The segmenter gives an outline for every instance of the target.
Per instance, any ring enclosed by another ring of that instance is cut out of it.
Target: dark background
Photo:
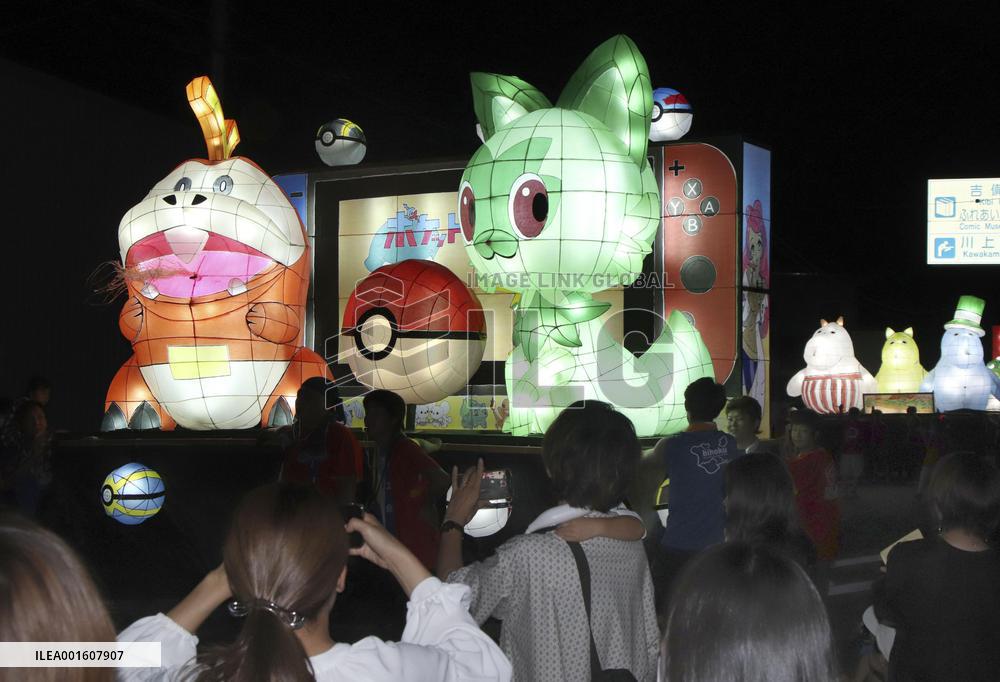
[[[5,3],[0,32],[0,124],[3,134],[0,194],[5,306],[0,337],[0,395],[17,395],[31,372],[45,373],[56,385],[50,414],[54,427],[96,430],[107,384],[130,350],[116,328],[119,303],[104,306],[86,279],[102,262],[117,258],[116,228],[123,213],[172,167],[186,158],[205,155],[203,141],[183,92],[193,75],[209,74],[220,92],[227,117],[238,120],[243,139],[238,151],[274,173],[320,166],[313,149],[314,130],[323,122],[343,115],[360,124],[368,135],[368,161],[409,161],[469,154],[477,147],[467,72],[480,69],[520,75],[553,98],[591,48],[618,31],[632,36],[648,60],[654,86],[675,86],[696,109],[691,138],[738,132],[773,148],[773,355],[776,398],[782,395],[784,378],[801,367],[801,347],[820,319],[844,314],[864,365],[876,372],[884,326],[915,327],[925,366],[934,366],[941,327],[964,292],[988,299],[984,326],[1000,322],[997,268],[924,266],[926,180],[931,177],[987,177],[1000,175],[998,112],[1000,65],[991,4],[963,2],[916,11],[905,2],[839,3],[820,10],[810,4],[616,3],[599,11],[587,4],[410,5],[406,10],[374,9],[367,4],[119,1]]]

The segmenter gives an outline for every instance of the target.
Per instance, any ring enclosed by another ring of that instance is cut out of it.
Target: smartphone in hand
[[[497,501],[502,500],[506,503],[512,498],[511,481],[511,475],[509,470],[503,469],[483,471],[479,499],[481,501]]]
[[[352,518],[358,518],[360,519],[364,517],[365,510],[363,505],[358,503],[353,503],[340,506],[341,515],[345,524]],[[356,549],[362,547],[364,544],[363,536],[358,532],[349,532],[348,535],[349,548]]]

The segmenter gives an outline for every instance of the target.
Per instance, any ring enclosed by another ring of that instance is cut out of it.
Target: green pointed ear
[[[475,113],[485,139],[489,139],[498,129],[535,110],[552,107],[551,103],[538,89],[517,77],[476,72],[471,74],[472,93]]]
[[[633,41],[625,35],[617,35],[598,46],[572,76],[557,102],[557,107],[582,111],[602,121],[625,145],[632,160],[641,167],[645,162],[652,109],[652,91],[646,62]]]
[[[885,338],[888,339],[895,333],[893,329],[891,327],[887,327],[885,333]]]
[[[913,331],[912,327],[909,327],[905,329],[903,333],[911,337],[912,339],[913,335]]]

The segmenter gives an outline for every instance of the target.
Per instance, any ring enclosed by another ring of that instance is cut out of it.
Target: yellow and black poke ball
[[[106,476],[101,489],[101,500],[107,515],[120,523],[128,525],[139,525],[159,512],[165,499],[165,488],[159,473],[139,463],[130,463],[116,469]]]
[[[329,166],[336,166],[355,165],[362,161],[366,153],[367,144],[365,135],[360,127],[347,119],[336,119],[321,126],[317,132],[315,140],[315,148],[322,161]]]
[[[440,401],[464,388],[482,361],[487,336],[484,311],[476,295],[449,269],[433,261],[412,259],[379,267],[358,284],[346,304],[341,334],[353,338],[353,349],[346,361],[358,381],[371,388],[390,390],[400,395],[406,403],[420,405]]]

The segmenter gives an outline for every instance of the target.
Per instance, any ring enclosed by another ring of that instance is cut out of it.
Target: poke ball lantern
[[[355,165],[362,161],[366,153],[367,144],[365,135],[360,127],[346,119],[336,119],[323,125],[318,129],[315,140],[315,148],[321,160],[328,166],[336,166]]]
[[[390,390],[400,395],[406,403],[420,405],[439,401],[462,390],[481,363],[485,347],[486,327],[481,303],[457,276],[445,267],[432,261],[411,259],[378,268],[358,284],[347,302],[341,333],[354,339],[354,351],[348,355],[347,362],[358,381],[371,388]]]
[[[653,103],[649,138],[653,141],[672,141],[680,139],[689,132],[693,119],[692,107],[681,93],[671,88],[658,88],[653,91]]]
[[[165,488],[159,473],[139,463],[130,463],[116,469],[105,478],[101,490],[101,500],[107,515],[120,523],[127,525],[137,525],[157,514],[162,507],[165,496]]]

